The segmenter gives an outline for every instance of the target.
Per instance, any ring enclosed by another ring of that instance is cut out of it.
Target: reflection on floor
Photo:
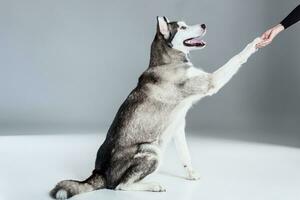
[[[170,199],[187,200],[191,199],[214,200],[280,200],[298,200],[300,196],[300,148],[295,148],[259,143],[242,142],[238,141],[193,136],[188,138],[194,167],[201,175],[201,179],[197,181],[189,181],[184,178],[184,172],[178,160],[173,144],[167,149],[161,168],[157,174],[148,177],[146,181],[154,181],[159,182],[166,187],[167,192],[163,193],[135,192],[125,192],[106,190],[97,191],[77,196],[72,199],[97,200],[101,199],[110,200],[166,200]],[[85,179],[92,170],[97,149],[105,137],[101,134],[89,134],[69,135],[50,135],[40,136],[36,135],[26,136],[0,136],[0,200],[35,200],[50,199],[47,192],[61,179]]]

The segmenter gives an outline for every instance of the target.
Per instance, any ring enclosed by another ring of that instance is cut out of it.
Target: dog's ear
[[[168,27],[168,23],[169,21],[165,16],[163,17],[158,16],[157,19],[157,32],[163,35],[165,39],[168,39],[170,34],[170,32]]]
[[[169,23],[169,19],[165,16],[163,16],[164,20],[168,23]]]

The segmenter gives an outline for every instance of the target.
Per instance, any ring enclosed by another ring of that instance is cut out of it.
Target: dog
[[[138,83],[119,109],[109,129],[105,140],[98,150],[95,166],[91,176],[84,181],[66,180],[59,182],[50,193],[53,198],[60,199],[65,199],[81,193],[106,188],[120,190],[162,192],[166,189],[159,184],[142,182],[145,177],[155,172],[159,167],[164,150],[170,140],[174,140],[182,164],[186,171],[186,179],[195,180],[200,178],[192,166],[185,135],[185,117],[187,112],[192,105],[204,97],[217,93],[233,76],[252,54],[257,51],[255,46],[260,41],[259,37],[245,47],[246,48],[213,73],[207,73],[193,66],[187,55],[192,50],[202,49],[207,45],[202,39],[206,32],[206,24],[188,26],[184,21],[171,22],[165,17],[157,17],[157,31],[151,46],[151,53],[149,66],[138,79]]]

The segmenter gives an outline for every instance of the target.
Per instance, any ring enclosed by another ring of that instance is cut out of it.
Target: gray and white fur
[[[161,192],[166,190],[160,184],[141,182],[144,178],[158,169],[165,148],[170,140],[174,139],[182,165],[186,169],[187,179],[194,180],[199,178],[198,174],[193,170],[185,135],[185,116],[192,104],[204,97],[214,95],[225,85],[256,50],[255,46],[261,39],[256,39],[246,46],[244,50],[232,58],[223,66],[213,73],[207,73],[193,66],[188,57],[189,50],[202,49],[206,45],[202,38],[206,32],[205,24],[189,26],[182,22],[169,22],[166,17],[157,17],[157,31],[151,47],[151,56],[149,66],[139,78],[138,83],[119,109],[109,129],[105,140],[98,151],[94,170],[91,176],[83,181],[65,180],[58,183],[50,193],[53,198],[60,199],[65,199],[81,193],[105,188],[117,190],[127,190]]]

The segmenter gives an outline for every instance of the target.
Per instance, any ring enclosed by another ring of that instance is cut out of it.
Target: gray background
[[[156,15],[165,15],[171,20],[184,19],[188,24],[207,23],[208,31],[205,39],[209,45],[203,50],[191,53],[193,63],[207,71],[212,72],[241,50],[244,46],[268,28],[280,22],[299,2],[295,0],[253,0],[249,1],[231,0],[212,1],[208,0],[129,1],[71,0],[26,0],[0,0],[0,135],[17,134],[79,132],[107,130],[118,108],[130,91],[136,85],[138,76],[146,69],[149,61],[150,45],[155,33]],[[233,80],[219,93],[198,103],[188,114],[187,130],[199,134],[208,134],[220,137],[230,137],[300,146],[299,135],[300,123],[300,55],[300,23],[285,31],[271,45],[255,54]]]

